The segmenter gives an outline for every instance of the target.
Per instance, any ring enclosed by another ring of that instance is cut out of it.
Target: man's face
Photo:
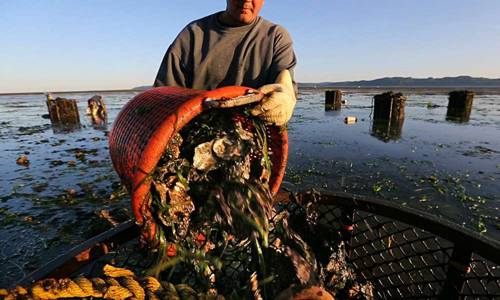
[[[234,23],[239,25],[248,24],[252,22],[258,15],[265,0],[227,0],[227,4],[226,11],[228,15]]]

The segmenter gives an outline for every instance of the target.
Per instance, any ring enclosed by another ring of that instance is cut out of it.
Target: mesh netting
[[[461,247],[454,248],[454,243],[442,237],[437,236],[429,232],[389,218],[356,210],[351,210],[332,205],[318,205],[319,222],[339,232],[346,243],[350,261],[356,270],[361,281],[371,281],[375,288],[375,299],[410,298],[414,299],[453,298],[471,299],[500,297],[500,267],[496,264]],[[153,257],[146,258],[133,251],[134,242],[130,242],[112,255],[105,256],[85,270],[86,275],[98,275],[104,264],[109,263],[128,268],[140,275],[155,263]],[[222,270],[215,272],[217,289],[222,292],[230,290],[234,285],[235,274],[247,272],[252,256],[251,251],[244,251],[228,257]],[[295,217],[304,212],[303,208],[295,204],[275,204],[276,211],[288,210],[291,223]],[[194,285],[192,269],[185,267],[177,270],[172,276],[183,282]],[[334,236],[321,236],[322,239],[338,239]],[[468,257],[465,263],[459,264],[461,257]],[[269,244],[273,244],[275,237],[271,235]]]
[[[132,197],[132,211],[136,220],[140,223],[145,224],[145,216],[149,216],[151,212],[148,204],[151,184],[149,177],[157,165],[168,143],[179,131],[183,127],[195,117],[208,109],[203,104],[207,98],[214,100],[229,99],[244,96],[251,90],[255,93],[263,95],[260,91],[238,86],[229,86],[210,91],[193,90],[180,87],[162,87],[149,90],[138,95],[129,101],[121,110],[114,122],[109,137],[109,147],[111,160],[122,182],[130,192]],[[268,139],[272,141],[269,145],[271,156],[271,175],[269,181],[271,193],[277,193],[284,175],[288,153],[288,141],[287,132],[276,126],[267,126]],[[152,241],[156,228],[152,223],[149,229],[142,231],[145,237]]]

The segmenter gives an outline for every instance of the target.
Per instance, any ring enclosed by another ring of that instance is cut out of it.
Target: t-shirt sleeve
[[[294,69],[297,63],[296,55],[293,50],[293,43],[290,35],[287,30],[283,26],[279,26],[276,34],[275,41],[273,59],[270,72],[270,83],[275,82],[280,72],[285,69],[289,70],[293,83],[296,95],[298,90],[294,77]]]
[[[167,86],[173,86],[186,87],[186,74],[188,74],[185,67],[182,63],[180,57],[173,48],[174,47],[170,46],[165,55],[160,66],[159,70],[154,83],[154,87]]]

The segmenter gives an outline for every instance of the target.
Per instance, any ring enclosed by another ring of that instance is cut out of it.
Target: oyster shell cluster
[[[346,254],[340,240],[332,244],[320,243],[318,236],[333,236],[335,232],[327,231],[318,222],[318,211],[314,204],[306,204],[304,213],[295,216],[289,225],[290,216],[287,212],[276,213],[268,184],[270,169],[267,149],[263,149],[268,143],[260,139],[267,137],[264,126],[254,129],[255,121],[245,119],[220,110],[213,110],[200,115],[185,126],[168,144],[151,178],[151,221],[156,223],[162,229],[156,231],[155,245],[160,244],[160,249],[172,249],[172,244],[177,251],[173,253],[183,261],[183,274],[187,268],[193,270],[201,289],[217,286],[215,265],[230,267],[236,260],[241,263],[231,279],[235,282],[231,289],[241,297],[264,298],[272,299],[292,284],[308,286],[321,286],[338,299],[338,295],[349,295],[358,299],[372,299],[371,285],[357,283],[353,271],[343,259]],[[271,280],[263,288],[259,282],[263,280]],[[271,243],[269,235],[274,228],[274,237]]]
[[[216,111],[212,111],[201,115],[194,119],[170,140],[152,176],[151,201],[153,222],[162,224],[164,232],[170,242],[174,243],[183,242],[191,229],[193,235],[200,234],[200,227],[208,227],[202,224],[215,222],[229,230],[235,226],[231,209],[244,213],[247,209],[243,206],[251,204],[247,201],[241,201],[237,204],[228,202],[224,189],[236,190],[235,184],[245,184],[249,182],[258,185],[267,186],[269,171],[264,167],[265,163],[261,156],[255,154],[262,151],[256,141],[257,137],[252,131],[253,127],[253,121],[240,117],[236,120],[229,114]],[[259,202],[272,204],[271,196],[267,188],[254,188],[253,191],[264,194],[258,199],[267,198]],[[270,208],[261,213],[270,218]],[[197,219],[196,227],[192,225],[193,217]],[[242,197],[240,193],[236,193],[237,197]],[[266,222],[256,221],[261,224]],[[247,194],[253,193],[249,190]]]
[[[201,144],[196,147],[193,159],[193,166],[197,169],[204,172],[211,171],[223,166],[228,167],[228,178],[235,180],[250,179],[250,164],[251,162],[249,154],[257,151],[253,133],[243,129],[241,123],[237,122],[234,130],[222,136]],[[237,167],[229,167],[232,165]]]

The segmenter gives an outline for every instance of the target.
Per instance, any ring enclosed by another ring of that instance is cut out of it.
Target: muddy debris
[[[64,164],[66,163],[60,160],[54,160],[56,161],[52,161],[50,164],[55,167],[55,166],[59,166]]]
[[[16,163],[20,165],[23,165],[28,166],[30,162],[28,158],[29,157],[25,155],[21,157],[16,160]]]

